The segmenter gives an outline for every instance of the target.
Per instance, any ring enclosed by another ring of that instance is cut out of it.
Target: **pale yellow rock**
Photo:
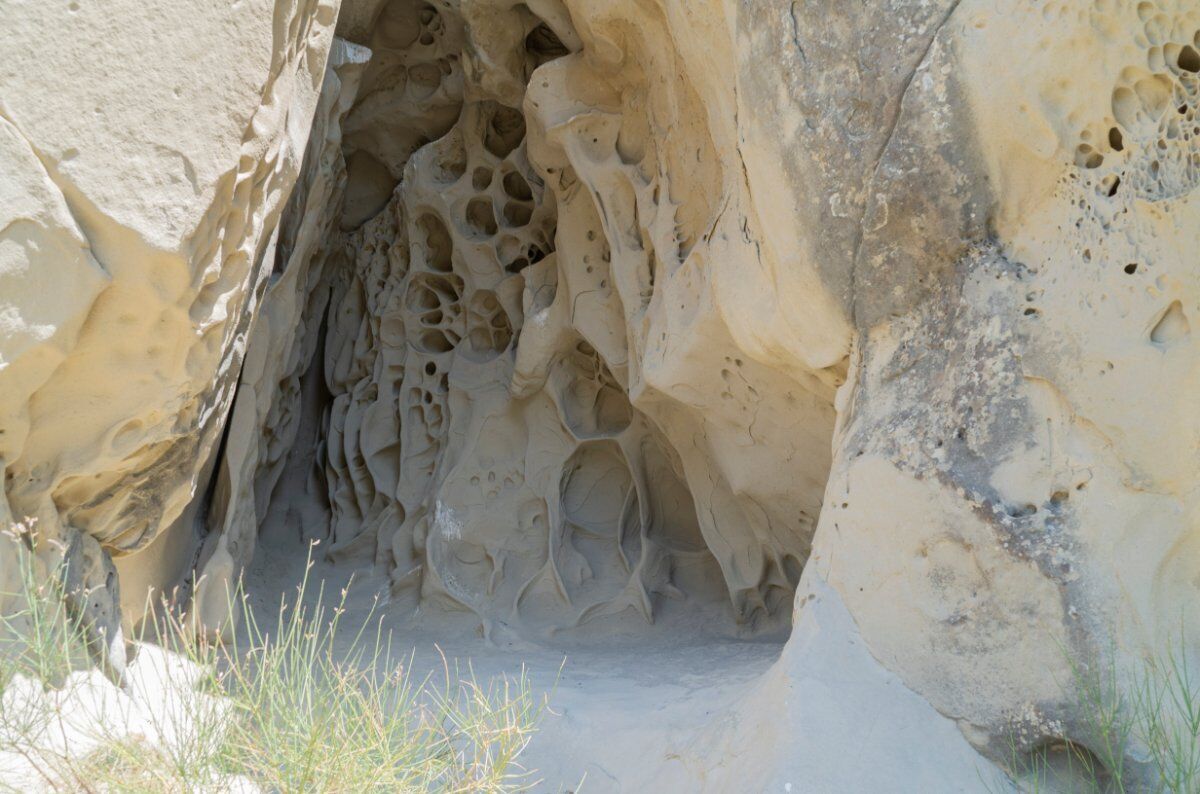
[[[98,540],[112,556],[131,553],[150,545],[202,492],[234,391],[247,333],[270,263],[262,259],[299,167],[320,86],[337,4],[282,0],[184,8],[127,3],[16,4],[6,10],[0,46],[8,55],[0,72],[4,180],[3,335],[0,339],[0,451],[5,469],[5,512],[17,519],[34,518],[40,538],[54,539],[73,527]],[[191,539],[160,575],[147,577],[163,587],[174,584]],[[140,609],[145,590],[125,594]]]
[[[738,705],[701,715],[672,763],[628,769],[628,787],[974,790],[987,763],[1063,741],[1098,746],[1069,689],[1070,659],[1128,672],[1176,638],[1195,642],[1197,476],[1200,282],[1194,269],[1200,226],[1200,11],[1193,0],[892,0],[862,3],[706,0],[277,0],[197,8],[78,1],[6,13],[0,76],[0,521],[32,516],[49,539],[81,531],[116,558],[126,605],[192,576],[191,612],[205,631],[231,637],[226,597],[253,559],[260,525],[273,514],[339,564],[386,573],[396,608],[473,612],[488,640],[518,644],[561,636],[598,644],[644,631],[766,641],[796,626],[781,658]],[[882,767],[854,770],[832,755],[872,724],[858,751]],[[1132,787],[1154,774],[1133,745],[1124,749]]]

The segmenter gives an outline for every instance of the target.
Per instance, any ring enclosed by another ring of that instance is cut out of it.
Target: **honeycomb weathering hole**
[[[496,105],[492,108],[483,141],[484,148],[498,158],[504,158],[514,150],[524,138],[525,132],[525,122],[523,114],[518,110],[501,105]]]
[[[475,236],[489,237],[495,234],[498,228],[494,212],[490,198],[475,198],[470,201],[466,207],[465,216],[466,225]]]
[[[1185,71],[1193,73],[1200,73],[1200,51],[1191,45],[1186,45],[1181,49],[1177,59],[1177,64],[1179,68]]]

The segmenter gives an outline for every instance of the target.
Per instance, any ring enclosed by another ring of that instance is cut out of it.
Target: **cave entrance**
[[[269,616],[307,580],[309,597],[346,593],[344,625],[381,620],[419,675],[441,676],[445,658],[469,659],[479,677],[527,672],[534,691],[558,691],[553,703],[571,716],[540,733],[528,764],[566,786],[583,770],[601,780],[635,758],[670,757],[673,745],[745,695],[781,652],[828,471],[834,385],[803,383],[742,353],[728,336],[682,332],[670,353],[646,351],[670,335],[645,330],[688,301],[679,292],[722,211],[715,173],[667,180],[681,160],[650,132],[644,74],[613,95],[629,107],[586,110],[570,91],[605,79],[570,72],[585,65],[569,16],[540,1],[469,19],[477,4],[365,0],[344,9],[298,184],[282,217],[275,258],[216,476],[195,604],[226,605],[220,575],[243,564],[251,606]]]
[[[580,47],[568,17],[520,5],[492,18],[481,38],[457,9],[420,0],[390,0],[367,13],[353,4],[333,56],[299,187],[284,216],[272,289],[289,288],[298,328],[268,423],[267,450],[255,483],[261,534],[251,570],[263,594],[303,575],[308,543],[319,540],[317,571],[335,584],[357,569],[391,600],[445,628],[460,619],[489,637],[610,643],[617,634],[636,642],[783,641],[816,510],[799,511],[799,530],[777,531],[785,522],[745,500],[693,449],[681,450],[672,407],[643,384],[629,343],[618,285],[629,241],[615,240],[605,224],[604,199],[531,117],[525,86]],[[722,399],[758,397],[741,359],[730,355],[715,387]],[[648,238],[636,244],[653,294],[655,255]],[[616,167],[627,168],[632,149],[628,136],[616,142]],[[682,233],[672,256],[682,261],[692,246]],[[670,195],[646,185],[646,194],[671,209]],[[705,484],[702,504],[694,496],[696,481]]]

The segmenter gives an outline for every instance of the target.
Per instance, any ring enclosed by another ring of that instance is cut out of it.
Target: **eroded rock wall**
[[[274,234],[305,149],[336,18],[337,3],[312,0],[255,1],[229,5],[181,8],[130,3],[59,3],[7,9],[0,41],[7,57],[0,75],[0,126],[5,147],[0,284],[0,465],[5,473],[0,522],[32,520],[39,548],[52,558],[81,534],[106,557],[140,559],[121,570],[141,587],[125,588],[140,603],[148,586],[172,586],[187,570],[193,521],[237,386],[246,342],[269,272]],[[4,555],[0,571],[8,577],[12,555]]]
[[[833,392],[844,373],[845,342],[797,361],[748,354],[734,337],[754,334],[722,306],[740,299],[740,289],[772,294],[771,274],[727,276],[728,269],[757,269],[763,255],[743,208],[744,174],[735,157],[733,118],[712,118],[707,108],[733,101],[730,76],[675,42],[685,18],[658,12],[633,27],[634,8],[476,3],[441,5],[395,0],[375,10],[375,24],[356,33],[373,48],[358,101],[345,119],[347,185],[337,238],[318,254],[329,300],[320,368],[328,401],[323,446],[333,556],[362,554],[391,570],[395,589],[477,611],[486,625],[560,628],[629,609],[651,621],[668,597],[687,596],[749,626],[781,624],[808,551],[829,461]],[[276,418],[260,416],[261,446],[279,435]],[[733,53],[713,28],[704,43]],[[837,301],[823,291],[812,300],[829,310]],[[306,285],[280,283],[280,291],[311,292]],[[247,560],[253,544],[243,544],[234,566]],[[780,329],[759,344],[782,346]],[[259,474],[256,498],[271,488]]]
[[[1196,349],[1191,327],[1196,305],[1196,117],[1200,86],[1200,12],[1193,3],[979,4],[963,2],[939,35],[905,98],[905,108],[920,108],[941,74],[953,75],[969,103],[981,168],[993,195],[986,242],[955,258],[939,285],[940,295],[896,317],[859,329],[850,384],[842,398],[834,464],[811,569],[839,591],[875,654],[944,713],[961,721],[972,739],[1002,757],[1014,735],[1021,750],[1066,739],[1095,750],[1110,740],[1082,713],[1069,661],[1136,677],[1146,658],[1194,643],[1192,554],[1194,522]],[[995,65],[1015,41],[1030,59],[998,76]],[[1144,756],[1128,747],[1127,771],[1140,775]]]
[[[290,456],[327,503],[328,554],[372,562],[389,573],[394,594],[474,611],[488,631],[542,632],[628,613],[650,621],[691,610],[748,632],[794,621],[802,629],[744,713],[725,714],[726,726],[771,739],[743,757],[767,786],[816,773],[788,760],[789,736],[818,734],[824,718],[787,692],[829,676],[831,648],[849,648],[865,695],[846,705],[898,736],[919,722],[965,780],[972,757],[949,726],[994,757],[1063,740],[1098,746],[1063,686],[1068,655],[1126,670],[1171,639],[1195,594],[1195,348],[1200,12],[1190,0],[896,0],[862,3],[707,0],[362,0],[343,4],[334,42],[334,4],[250,3],[169,25],[139,6],[118,35],[89,3],[5,28],[15,58],[3,67],[0,275],[0,447],[8,515],[36,517],[40,532],[116,558],[122,583],[166,583],[190,556],[163,552],[172,526],[203,532],[197,611],[218,629],[225,588],[253,556],[256,533]],[[66,87],[51,96],[28,78],[47,69]],[[43,43],[51,29],[71,33],[67,49]],[[709,738],[726,748],[739,744],[718,724]],[[104,82],[83,73],[91,62],[109,66]],[[1149,774],[1129,747],[1130,775]],[[876,690],[892,705],[871,715]]]
[[[323,271],[330,243],[335,238],[345,179],[342,124],[355,99],[370,51],[360,46],[335,37],[331,49],[301,171],[272,251],[274,259],[246,352],[220,458],[216,464],[204,528],[206,534],[197,561],[196,591],[191,595],[196,616],[212,630],[228,630],[228,599],[245,563],[254,553],[258,531],[302,422],[302,377],[321,341],[322,323],[328,300]]]

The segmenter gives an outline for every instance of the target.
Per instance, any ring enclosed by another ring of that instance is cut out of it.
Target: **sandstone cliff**
[[[891,0],[867,4],[718,0],[248,0],[219,9],[80,2],[8,12],[0,77],[0,523],[30,518],[48,572],[68,549],[89,559],[107,638],[138,621],[149,593],[172,589],[207,631],[225,634],[224,597],[252,558],[265,514],[302,490],[322,504],[327,555],[387,572],[391,597],[477,614],[484,634],[540,639],[614,617],[681,625],[701,617],[747,639],[792,629],[788,647],[751,699],[696,733],[695,756],[716,758],[705,785],[887,785],[841,765],[815,736],[845,736],[872,717],[884,726],[870,745],[883,772],[923,741],[942,761],[912,788],[977,784],[975,750],[994,760],[1056,741],[1097,744],[1061,686],[1071,657],[1128,670],[1194,621],[1198,362],[1190,325],[1200,305],[1194,253],[1200,232],[1200,10],[1192,0]],[[837,712],[836,676],[840,664],[855,683]],[[1129,775],[1150,774],[1130,747]]]

